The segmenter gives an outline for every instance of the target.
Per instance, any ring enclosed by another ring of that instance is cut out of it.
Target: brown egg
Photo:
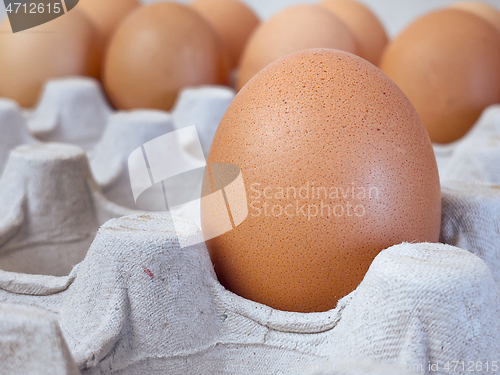
[[[237,66],[244,47],[249,37],[260,22],[256,14],[245,4],[237,0],[195,0],[190,5],[206,18],[220,35],[229,54],[231,61],[231,69]]]
[[[242,57],[237,85],[239,89],[259,71],[272,62],[291,53],[312,48],[328,48],[341,50],[359,55],[359,48],[356,38],[347,25],[331,12],[316,5],[298,5],[283,10],[261,25],[252,35],[246,46]]]
[[[471,1],[469,2],[464,2],[456,3],[451,5],[452,8],[458,9],[470,12],[484,19],[489,22],[500,32],[500,11],[492,6],[485,3]]]
[[[63,16],[33,28],[12,34],[9,22],[6,18],[0,26],[0,97],[6,97],[16,100],[22,107],[31,107],[35,105],[46,81],[51,78],[80,75],[99,77],[102,52],[102,41],[97,31],[90,21],[76,9],[74,9]]]
[[[140,7],[141,4],[136,0],[80,0],[78,4],[78,9],[84,12],[97,28],[101,34],[105,42],[107,44],[115,30],[125,17],[129,15],[133,11]]]
[[[107,94],[114,106],[120,109],[145,108],[153,108],[170,111],[175,101],[178,93],[183,87],[207,84],[220,84],[223,79],[227,80],[228,72],[223,60],[221,42],[216,32],[202,16],[188,6],[172,2],[159,2],[140,8],[124,20],[115,33],[108,47],[104,69],[104,83]]]
[[[249,210],[246,220],[234,229],[206,242],[219,280],[226,288],[243,297],[283,310],[304,312],[323,311],[334,308],[338,300],[354,290],[363,278],[373,259],[381,250],[404,241],[435,242],[439,239],[441,203],[438,172],[430,140],[416,111],[401,90],[375,66],[356,56],[337,50],[317,49],[295,53],[273,63],[259,73],[239,92],[221,121],[208,157],[207,163],[231,163],[240,167],[246,190]],[[206,234],[221,224],[212,218],[218,214],[202,199],[202,227]]]
[[[387,47],[381,62],[381,68],[406,94],[418,111],[433,142],[446,143],[456,140],[463,136],[475,122],[485,107],[500,102],[500,35],[489,23],[470,13],[454,9],[444,9],[425,15],[410,25]]]
[[[373,64],[378,65],[385,47],[388,42],[388,38],[384,27],[376,15],[367,7],[358,1],[350,0],[325,0],[317,4],[331,11],[341,19],[352,31],[359,42],[360,48],[360,56],[367,60]]]

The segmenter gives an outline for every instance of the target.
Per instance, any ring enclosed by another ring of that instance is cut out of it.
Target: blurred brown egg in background
[[[366,6],[358,1],[350,0],[324,0],[319,3],[319,5],[331,11],[337,16],[349,27],[356,37],[359,42],[360,48],[360,56],[375,65],[378,66],[382,54],[388,42],[388,37],[383,25],[375,14]]]
[[[35,105],[46,81],[53,78],[68,76],[90,76],[99,79],[102,55],[103,41],[98,31],[87,17],[76,8],[66,14],[51,21],[21,32],[11,33],[9,19],[5,19],[0,26],[0,97],[5,97],[16,100],[22,107],[31,107]]]
[[[481,17],[489,22],[500,32],[500,11],[490,5],[485,3],[472,1],[462,2],[456,3],[451,5],[451,8],[467,11]]]
[[[106,54],[104,70],[104,85],[106,93],[114,106],[119,109],[148,108],[167,110],[171,109],[182,87],[209,84],[227,84],[229,77],[229,67],[225,58],[221,40],[216,31],[200,14],[190,7],[175,2],[159,2],[142,7],[129,16],[119,27],[111,40]]]
[[[255,13],[244,3],[237,0],[196,0],[189,4],[210,22],[210,23],[219,34],[230,57],[231,70],[238,65],[242,52],[250,35],[260,23],[259,19]]]
[[[241,168],[248,199],[249,213],[246,219],[234,229],[206,242],[219,280],[226,288],[239,295],[281,310],[305,312],[324,311],[335,308],[338,300],[354,290],[362,280],[373,259],[381,250],[402,242],[438,242],[441,219],[441,195],[437,166],[430,140],[418,114],[401,90],[379,69],[362,58],[342,51],[327,49],[314,49],[291,54],[267,66],[242,88],[226,112],[216,133],[207,161],[211,169],[213,163],[231,163]],[[202,199],[202,226],[205,233],[222,233],[217,229],[222,223],[218,209]]]
[[[78,5],[78,9],[85,13],[85,14],[94,24],[102,36],[102,37],[106,44],[108,43],[113,33],[126,16],[141,6],[138,0],[79,0]]]
[[[246,45],[240,65],[237,88],[241,89],[253,76],[266,66],[274,61],[291,53],[312,48],[327,48],[341,50],[355,54],[360,54],[360,48],[356,37],[346,24],[338,17],[326,9],[317,5],[298,5],[284,9],[259,26]]]
[[[500,33],[488,22],[470,12],[448,8],[427,14],[413,22],[388,45],[381,62],[381,69],[404,91],[420,115],[432,141],[438,143],[446,143],[454,141],[464,136],[487,106],[500,102]]]

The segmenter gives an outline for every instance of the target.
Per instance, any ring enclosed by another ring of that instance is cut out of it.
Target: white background
[[[410,22],[418,16],[431,10],[439,8],[458,1],[456,0],[358,0],[367,5],[380,17],[391,37],[395,36],[399,32]],[[242,0],[253,8],[263,21],[285,7],[297,4],[311,3],[315,3],[319,0]],[[0,19],[5,18],[5,9],[3,1],[0,1]],[[482,0],[495,6],[500,9],[500,0]],[[141,0],[145,3],[149,3],[158,0]],[[184,3],[188,3],[190,0],[180,0]]]

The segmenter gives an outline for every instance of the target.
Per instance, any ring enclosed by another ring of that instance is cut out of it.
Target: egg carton
[[[80,375],[80,372],[73,359],[60,328],[55,314],[33,306],[17,304],[0,303],[0,361],[2,365],[0,372],[4,374],[40,374],[63,375]]]
[[[49,81],[36,108],[24,111],[13,101],[0,98],[0,130],[4,135],[0,141],[0,171],[5,170],[0,180],[0,267],[5,271],[39,274],[66,275],[73,266],[83,259],[99,227],[108,219],[132,213],[137,209],[133,195],[126,161],[134,149],[163,134],[196,123],[199,129],[201,147],[207,153],[219,121],[234,96],[232,89],[218,87],[205,87],[184,90],[173,113],[148,110],[112,112],[97,81],[93,79],[74,77]],[[192,139],[178,139],[177,154],[168,154],[172,163],[183,152],[188,154]],[[76,145],[90,149],[87,154]],[[53,143],[62,140],[68,145]]]
[[[16,146],[27,143],[46,142],[61,142],[74,144],[85,149],[89,157],[92,174],[108,199],[120,205],[133,209],[137,208],[131,187],[127,161],[131,153],[145,143],[169,132],[191,126],[195,126],[203,152],[207,155],[218,124],[234,96],[234,90],[220,86],[209,86],[183,89],[172,113],[154,110],[112,111],[103,95],[99,82],[85,76],[50,80],[45,86],[38,105],[33,109],[22,109],[14,102],[8,99],[0,99],[0,132],[5,135],[0,140],[0,173],[7,159],[9,152]],[[181,145],[189,154],[190,139],[179,139]],[[173,159],[179,155],[172,155]]]
[[[449,176],[471,142],[491,142],[500,119],[500,109],[494,106],[486,112],[466,138],[439,154],[443,147],[435,146],[443,182],[443,226],[441,240],[449,244],[399,244],[383,251],[377,256],[359,287],[340,301],[335,309],[320,313],[299,313],[279,311],[245,299],[225,290],[217,280],[199,229],[192,221],[162,213],[134,213],[126,206],[135,207],[126,162],[131,152],[160,134],[196,124],[204,152],[208,150],[215,129],[233,94],[225,88],[186,89],[173,112],[141,111],[111,113],[99,141],[89,146],[90,164],[81,148],[59,144],[33,144],[14,149],[0,180],[1,239],[5,239],[0,251],[0,301],[15,309],[12,304],[30,305],[55,314],[72,356],[82,374],[140,374],[144,373],[193,374],[278,374],[313,373],[319,370],[336,370],[335,366],[348,363],[356,367],[368,360],[378,364],[410,363],[420,373],[437,373],[428,366],[440,363],[439,373],[458,373],[442,368],[447,361],[471,361],[484,364],[496,360],[500,350],[500,294],[498,284],[500,272],[496,247],[498,237],[499,189],[492,184],[490,175],[464,182]],[[36,110],[19,115],[19,109],[10,102],[10,110],[21,123],[22,117],[36,123]],[[8,355],[0,349],[1,362],[10,364],[34,359]],[[66,126],[60,122],[51,129],[77,124],[68,116]],[[1,263],[4,256],[10,257],[10,271]],[[185,150],[189,152],[189,140],[179,140]],[[89,87],[68,79],[69,86]],[[188,241],[198,244],[182,248],[179,244]],[[62,100],[45,100],[53,107]],[[102,224],[108,218],[131,214]],[[98,103],[94,98],[78,105]],[[19,343],[26,339],[20,329]],[[120,201],[120,205],[110,202],[110,197]],[[91,176],[89,163],[99,184]],[[476,173],[472,162],[468,171]]]
[[[0,358],[3,364],[2,372],[10,374],[22,373],[27,374],[78,375],[81,374],[72,357],[60,328],[56,315],[45,310],[33,306],[7,303],[0,303]],[[324,373],[319,374],[328,375],[402,375],[416,374],[416,372],[390,368],[366,361],[355,365],[351,363],[336,364],[340,371]],[[331,366],[324,361],[320,367],[327,368]]]
[[[440,175],[442,190],[442,224],[440,241],[468,250],[483,259],[489,266],[498,285],[500,285],[500,253],[499,249],[500,239],[500,111],[500,105],[493,105],[486,109],[474,126],[466,136],[450,145],[444,146],[434,145],[441,166]]]
[[[133,213],[136,211],[115,204],[106,199],[92,177],[85,152],[79,147],[67,144],[47,143],[19,146],[11,152],[0,180],[0,266],[2,270],[0,277],[3,282],[12,283],[18,276],[14,272],[27,274],[64,275],[71,271],[74,265],[82,261],[99,227],[109,219]]]
[[[428,363],[442,363],[453,360],[491,362],[500,352],[500,292],[487,265],[468,251],[444,244],[399,244],[383,251],[377,256],[359,287],[340,301],[335,309],[320,313],[297,313],[280,311],[240,297],[224,289],[217,281],[204,243],[181,249],[177,232],[184,241],[201,235],[198,228],[188,220],[170,217],[167,213],[130,215],[109,221],[101,227],[84,260],[68,276],[39,280],[35,289],[32,280],[17,280],[16,285],[0,284],[0,299],[5,302],[29,304],[57,313],[60,326],[75,361],[83,374],[140,374],[144,373],[193,374],[272,374],[313,373],[306,370],[345,363],[347,358],[358,365],[363,357],[382,362],[410,364],[425,372]]]
[[[37,142],[31,135],[27,128],[26,123],[21,112],[21,110],[15,101],[8,99],[0,99],[0,135],[1,133],[0,142],[0,174],[2,171],[4,165],[8,158],[10,151],[19,145],[28,144],[33,144]]]
[[[491,362],[500,351],[500,294],[488,266],[468,251],[444,244],[399,244],[383,251],[377,256],[359,287],[340,301],[335,309],[320,313],[297,313],[280,311],[238,296],[226,290],[217,282],[204,242],[182,249],[179,240],[188,241],[201,236],[199,229],[187,219],[173,218],[166,212],[134,215],[111,220],[101,227],[83,262],[73,269],[69,276],[38,280],[37,287],[33,289],[33,280],[17,280],[16,285],[0,285],[0,299],[5,302],[29,304],[57,313],[60,326],[75,361],[83,374],[138,374],[147,373],[190,374],[276,374],[307,373],[328,363],[332,368],[350,358],[352,363],[360,364],[359,358],[423,366],[456,358],[467,361]]]

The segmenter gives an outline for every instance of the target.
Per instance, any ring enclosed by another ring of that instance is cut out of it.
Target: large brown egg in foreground
[[[500,103],[500,33],[487,21],[469,12],[448,8],[422,16],[410,25],[389,44],[384,53],[380,67],[406,94],[418,111],[433,142],[446,143],[459,139],[470,129],[484,109],[491,104]]]
[[[317,49],[294,53],[273,63],[256,75],[237,95],[220,123],[208,157],[208,163],[231,163],[240,167],[247,194],[249,214],[245,221],[229,232],[206,242],[219,280],[226,288],[243,297],[283,310],[303,312],[324,311],[335,307],[338,300],[354,290],[362,280],[374,257],[383,249],[402,242],[437,242],[439,237],[441,205],[438,171],[430,140],[416,111],[404,94],[385,74],[368,62],[354,55],[334,50]],[[202,227],[206,234],[219,225],[211,206],[202,202]]]

